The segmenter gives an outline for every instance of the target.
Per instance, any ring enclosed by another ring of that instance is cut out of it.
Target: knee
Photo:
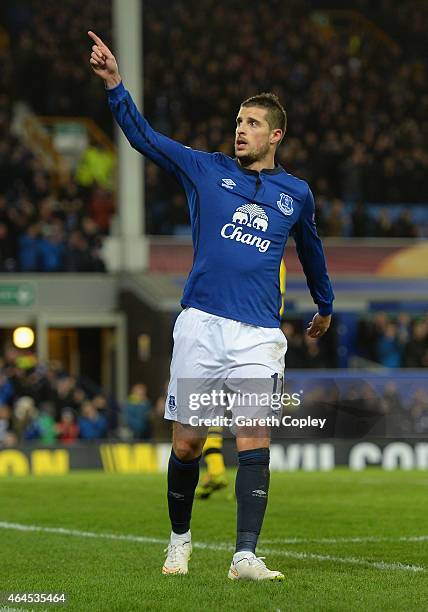
[[[202,449],[202,443],[198,440],[194,441],[186,440],[176,440],[173,445],[173,449],[176,456],[179,460],[184,461],[190,461],[195,459],[201,455]]]

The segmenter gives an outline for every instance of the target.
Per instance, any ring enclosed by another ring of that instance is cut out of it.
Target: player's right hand
[[[88,35],[95,43],[92,47],[92,53],[89,61],[94,72],[107,83],[107,87],[117,85],[121,79],[119,74],[118,67],[115,57],[110,50],[94,32],[88,30]]]

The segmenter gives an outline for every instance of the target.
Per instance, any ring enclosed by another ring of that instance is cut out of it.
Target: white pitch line
[[[165,539],[122,534],[98,533],[58,527],[47,527],[35,525],[27,525],[16,523],[4,522],[0,522],[0,529],[28,532],[48,533],[86,538],[128,541],[139,543],[167,545],[169,540]],[[413,565],[409,565],[398,562],[368,561],[364,559],[353,557],[341,557],[304,552],[300,552],[265,548],[261,544],[259,552],[269,554],[298,559],[312,559],[320,561],[333,561],[338,563],[360,565],[382,570],[400,570],[418,572],[425,571],[424,567]],[[193,547],[203,549],[215,551],[233,551],[234,547],[231,544],[218,542],[213,544],[201,542],[192,542]]]
[[[273,539],[261,539],[259,543],[268,544],[303,544],[312,543],[329,544],[352,543],[361,543],[402,542],[421,542],[428,541],[428,535],[421,535],[419,536],[408,536],[386,537],[369,536],[355,537],[322,538],[316,539],[295,538]]]
[[[297,559],[312,559],[320,561],[333,561],[337,563],[359,565],[384,570],[401,570],[417,572],[425,571],[425,568],[419,566],[404,564],[400,562],[391,562],[379,561],[375,562],[355,557],[339,557],[331,555],[324,555],[313,553],[289,551],[279,551],[275,549],[269,549],[261,547],[261,553],[280,555]]]
[[[5,607],[0,607],[0,612],[35,612],[35,608],[28,609],[30,608],[19,608],[4,606]],[[38,612],[48,612],[46,608],[41,610],[38,606],[37,611]]]
[[[24,608],[18,608],[4,607],[0,607],[0,612],[34,612],[34,609]],[[46,610],[40,610],[40,608],[38,612],[46,612]]]
[[[72,529],[56,527],[48,527],[33,525],[27,525],[15,523],[4,522],[0,522],[0,528],[4,529],[28,532],[41,532],[72,536],[81,537],[100,539],[124,540],[143,543],[156,544],[163,544],[167,543],[167,540],[163,539],[141,536],[121,534],[114,534],[90,532]]]

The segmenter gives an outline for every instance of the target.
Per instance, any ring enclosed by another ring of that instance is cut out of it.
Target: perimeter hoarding
[[[75,471],[88,469],[120,474],[141,474],[166,472],[171,447],[169,443],[149,444],[145,443],[125,444],[106,441],[100,444],[71,446],[66,448],[57,446],[46,448],[26,446],[0,450],[0,476],[51,476],[62,475]],[[387,470],[402,469],[428,469],[428,439],[419,439],[344,441],[338,440],[318,442],[299,440],[271,444],[271,471],[328,471],[340,466],[356,470],[368,469],[373,465]],[[224,450],[225,462],[228,467],[236,466],[236,451],[232,440],[226,440]]]

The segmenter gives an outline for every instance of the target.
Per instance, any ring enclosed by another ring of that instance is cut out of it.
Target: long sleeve
[[[163,169],[179,178],[184,174],[191,180],[195,173],[199,173],[203,168],[203,160],[207,160],[210,154],[194,150],[155,131],[144,117],[139,112],[131,96],[121,81],[116,87],[107,90],[108,102],[114,116],[132,147],[149,158]]]
[[[325,258],[321,240],[317,233],[315,221],[315,208],[314,199],[311,191],[309,188],[307,196],[300,216],[291,233],[295,240],[298,257],[301,263],[307,280],[307,284],[314,302],[318,307],[319,313],[324,316],[332,313],[333,308],[332,304],[334,299],[334,295],[327,271]]]

